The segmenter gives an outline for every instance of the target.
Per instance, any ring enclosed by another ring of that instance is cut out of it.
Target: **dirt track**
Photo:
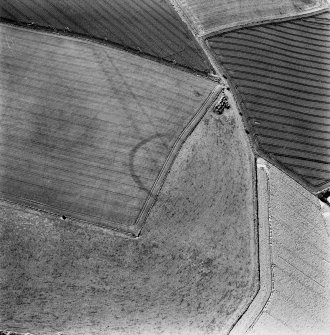
[[[257,159],[257,175],[258,219],[258,231],[259,271],[260,288],[256,296],[243,315],[233,327],[229,335],[241,335],[246,333],[253,326],[260,316],[268,303],[272,293],[273,287],[272,255],[271,242],[271,229],[269,219],[269,186],[268,167],[265,161],[261,159]]]

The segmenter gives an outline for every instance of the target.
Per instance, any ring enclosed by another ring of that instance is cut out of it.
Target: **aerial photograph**
[[[0,335],[330,335],[330,0],[0,0]]]

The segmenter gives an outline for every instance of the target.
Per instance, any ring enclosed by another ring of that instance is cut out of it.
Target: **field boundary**
[[[269,302],[274,289],[274,279],[272,261],[271,237],[272,235],[269,212],[270,191],[269,172],[266,161],[260,158],[257,158],[256,171],[257,169],[257,186],[258,190],[257,194],[258,204],[258,244],[259,250],[258,254],[259,264],[259,290],[250,304],[245,311],[233,326],[229,333],[232,335],[239,335],[244,334],[250,330],[259,319]]]
[[[19,29],[34,31],[35,33],[44,34],[49,34],[57,36],[63,38],[73,39],[82,42],[94,44],[100,46],[107,48],[111,48],[126,52],[136,56],[150,60],[163,65],[168,66],[174,69],[187,72],[191,74],[203,77],[210,80],[214,81],[213,77],[207,72],[202,71],[183,65],[177,63],[167,59],[155,56],[121,44],[104,39],[96,37],[68,31],[55,28],[20,22],[7,19],[0,17],[0,25],[10,26]]]
[[[151,189],[148,193],[147,197],[135,221],[134,225],[121,228],[118,222],[107,220],[93,216],[97,221],[90,221],[79,218],[73,217],[63,209],[48,206],[42,203],[20,197],[16,197],[9,195],[0,196],[1,201],[21,206],[26,209],[33,210],[41,213],[45,213],[60,220],[61,216],[64,212],[67,222],[84,226],[92,226],[103,230],[107,230],[118,236],[129,238],[138,238],[152,207],[156,201],[159,193],[162,187],[172,165],[177,155],[187,138],[192,132],[209,109],[213,106],[222,90],[222,85],[216,85],[199,107],[193,117],[189,120],[172,146],[169,153],[166,157],[161,169],[156,178]],[[68,209],[68,212],[74,213],[72,209]],[[80,216],[84,215],[78,212],[76,214]]]
[[[186,16],[185,10],[184,10],[178,0],[169,0],[169,2],[173,7],[176,12],[177,12],[181,19],[188,27],[195,37],[199,36],[198,31],[197,24],[194,24],[194,22],[187,14]],[[193,13],[190,11],[189,13],[191,17],[194,17]]]
[[[258,26],[266,24],[273,23],[289,21],[311,16],[323,13],[329,11],[329,5],[328,5],[321,8],[309,10],[302,13],[296,14],[289,16],[278,16],[268,17],[261,20],[257,20],[249,22],[244,22],[240,24],[232,25],[225,26],[219,29],[215,29],[200,36],[206,39],[217,35],[231,31],[237,30],[250,27]]]
[[[303,12],[296,14],[290,14],[274,16],[270,16],[259,20],[257,19],[240,23],[229,24],[223,26],[219,25],[218,27],[211,29],[206,30],[202,28],[202,24],[198,23],[198,18],[194,21],[195,15],[190,11],[186,11],[191,15],[192,19],[186,13],[177,0],[170,0],[175,9],[181,17],[181,19],[185,22],[197,39],[200,38],[206,39],[223,33],[240,29],[248,27],[258,26],[270,23],[283,22],[319,14],[329,11],[330,7],[330,4],[325,1],[323,6],[307,10]]]
[[[93,227],[100,230],[105,231],[114,235],[126,238],[136,238],[137,236],[127,228],[120,228],[118,223],[108,220],[107,221],[111,226],[101,222],[93,222],[82,219],[72,217],[69,215],[65,215],[67,223],[74,224],[78,225],[82,227]],[[11,196],[4,197],[0,195],[0,201],[13,205],[19,206],[24,209],[46,214],[53,217],[60,221],[61,215],[64,211],[57,208],[48,206],[44,204],[28,199],[18,198]],[[80,213],[76,213],[71,210],[69,211],[81,215]],[[34,203],[38,205],[38,207],[34,206]],[[96,216],[93,217],[97,218]]]
[[[159,173],[166,175],[166,169],[171,167],[172,160],[176,157],[176,152],[206,112],[210,105],[217,97],[217,93],[220,89],[216,78],[210,78],[210,81],[204,81],[205,78],[196,74],[192,74],[178,71],[176,68],[171,71],[179,78],[183,75],[187,88],[187,92],[192,90],[195,81],[206,86],[202,96],[195,99],[196,103],[190,103],[191,99],[189,94],[189,101],[184,109],[187,112],[185,116],[184,121],[180,121],[179,127],[176,131],[175,138],[171,138],[171,145],[174,141],[174,145],[166,148],[159,163],[157,170],[153,174],[152,179],[148,188],[149,192],[142,195],[139,200],[139,207],[134,213],[134,217],[105,217],[94,211],[90,214],[84,209],[80,207],[72,206],[70,199],[66,199],[64,203],[58,202],[44,202],[42,198],[32,198],[28,195],[11,194],[4,191],[0,196],[2,200],[21,205],[23,208],[27,208],[46,213],[60,220],[63,215],[65,222],[78,222],[85,225],[87,224],[105,229],[134,238],[140,233],[141,227],[135,225],[135,222],[141,223],[141,212],[144,208],[148,211],[151,206],[149,196],[157,193],[159,187],[154,184],[159,182]],[[151,60],[146,60],[136,55],[132,55],[121,50],[116,49],[101,45],[99,51],[112,52],[117,57],[127,57],[129,59],[141,62],[147,67],[155,67],[162,73],[170,70],[166,66],[155,63]],[[80,41],[70,36],[57,36],[53,34],[36,31],[32,33],[37,41],[42,37],[46,39],[52,38],[59,41],[66,40],[73,41],[83,46],[87,46],[87,51],[92,50],[95,43],[88,40]],[[12,26],[13,32],[16,34],[29,31],[24,28]],[[0,23],[4,30],[8,25]],[[126,206],[125,201],[125,197],[122,203]],[[160,89],[160,94],[165,89]],[[151,191],[150,190],[150,185],[153,185]],[[92,47],[88,48],[90,42]],[[146,216],[145,214],[142,221]]]
[[[159,193],[169,172],[172,165],[182,146],[188,137],[196,127],[206,113],[212,106],[216,101],[223,88],[221,85],[217,85],[212,91],[209,95],[204,101],[198,109],[194,116],[190,120],[184,128],[172,146],[155,181],[141,210],[137,218],[133,227],[138,229],[135,233],[136,237],[140,236],[142,229],[147,217],[149,214],[152,207],[156,201]]]
[[[211,48],[208,43],[207,39],[199,38],[199,41],[209,58],[212,65],[215,69],[217,74],[229,89],[232,93],[236,103],[238,107],[240,117],[241,117],[253,151],[255,155],[260,157],[279,168],[282,172],[289,176],[301,185],[308,191],[315,195],[321,194],[330,187],[330,181],[327,181],[316,186],[311,185],[289,168],[282,163],[277,160],[262,149],[257,138],[252,126],[248,120],[246,111],[246,107],[244,102],[238,89],[238,85],[235,79],[231,77],[231,76],[222,64],[220,60],[216,59],[213,53]],[[329,12],[330,10],[328,8],[325,12]]]

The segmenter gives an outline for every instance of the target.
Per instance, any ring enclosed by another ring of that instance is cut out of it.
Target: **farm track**
[[[168,166],[174,157],[173,147],[180,136],[185,128],[198,113],[202,115],[210,101],[206,100],[216,84],[211,81],[119,50],[79,41],[72,38],[37,32],[0,24],[1,46],[0,72],[2,79],[0,87],[0,115],[1,119],[0,148],[1,163],[0,170],[1,197],[28,206],[133,234],[140,230],[143,221],[139,219],[139,228],[136,224],[142,208],[147,212],[153,202],[145,203],[147,199],[154,198],[153,190],[161,186],[163,179],[158,177],[165,162]]]
[[[328,167],[330,162],[330,59],[329,55],[330,45],[330,12],[306,18],[236,30],[210,38],[207,43],[215,55],[216,59],[226,72],[240,101],[246,117],[248,127],[257,145],[257,151],[283,168],[292,176],[297,178],[314,192],[320,192],[330,184],[330,171]]]
[[[47,29],[68,34],[77,34],[77,36],[97,39],[104,43],[112,43],[148,55],[178,64],[193,70],[203,72],[209,72],[210,68],[209,62],[188,28],[182,21],[170,3],[159,0],[111,0],[91,1],[87,0],[73,1],[42,0],[12,1],[4,0],[0,5],[0,18],[8,22],[25,25],[37,29]]]

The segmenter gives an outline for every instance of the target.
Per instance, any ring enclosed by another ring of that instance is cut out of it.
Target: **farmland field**
[[[177,139],[187,124],[198,112],[203,113],[204,105],[215,85],[212,81],[118,50],[66,37],[42,33],[0,24],[1,47],[0,70],[1,75],[0,98],[0,116],[1,120],[0,135],[0,182],[2,198],[69,217],[131,232],[138,230],[136,225],[142,206],[156,194],[162,180],[156,180]]]
[[[226,29],[230,29],[236,26],[247,24],[251,24],[266,20],[278,19],[302,14],[308,12],[316,11],[328,8],[328,2],[324,0],[265,0],[261,1],[257,0],[209,0],[205,1],[195,0],[171,0],[176,7],[183,18],[195,32],[199,36],[215,33],[220,30]]]
[[[165,0],[100,0],[96,1],[84,0],[75,1],[57,0],[26,0],[22,1],[12,0],[5,0],[0,2],[0,17],[6,20],[28,24],[32,27],[40,26],[46,28],[75,33],[88,37],[92,37],[117,44],[188,67],[205,72],[209,72],[210,66],[203,52],[199,47],[188,28],[181,20],[172,6]]]
[[[314,191],[320,191],[330,183],[330,111],[329,107],[330,99],[330,13],[324,13],[306,18],[243,29],[219,35],[208,40],[209,45],[220,63],[226,71],[232,84],[236,89],[244,111],[246,115],[248,124],[255,138],[260,150],[292,175],[297,177]]]

